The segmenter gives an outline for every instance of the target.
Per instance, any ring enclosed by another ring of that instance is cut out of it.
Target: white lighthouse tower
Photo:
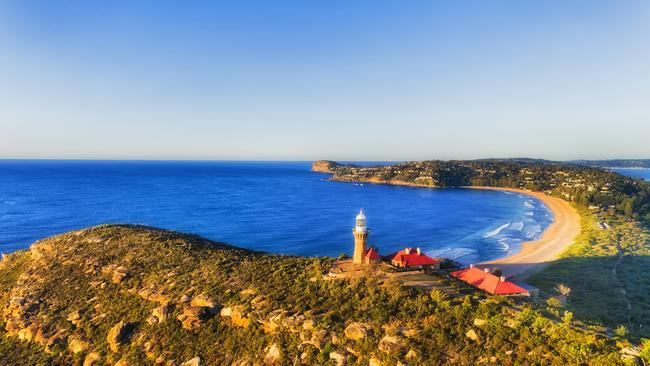
[[[356,217],[356,224],[353,229],[353,233],[355,240],[355,245],[353,259],[353,264],[363,264],[363,258],[366,252],[366,247],[367,239],[369,234],[369,230],[366,224],[366,217],[361,209],[359,213]]]

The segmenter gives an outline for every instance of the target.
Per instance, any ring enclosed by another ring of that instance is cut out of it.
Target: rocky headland
[[[319,160],[312,163],[312,171],[316,172],[327,173],[333,173],[341,164],[337,163],[333,161],[325,160]]]
[[[106,225],[60,235],[33,243],[30,249],[5,256],[0,265],[0,365],[70,365],[300,365],[422,365],[495,363],[507,364],[564,363],[595,361],[610,364],[622,362],[616,344],[597,334],[576,329],[511,300],[485,301],[484,295],[472,291],[451,296],[436,290],[429,292],[371,277],[335,280],[326,276],[334,260],[327,258],[308,258],[256,253],[191,235],[141,226]],[[576,351],[588,346],[589,352]]]

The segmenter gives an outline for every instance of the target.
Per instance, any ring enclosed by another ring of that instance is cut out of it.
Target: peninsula
[[[387,165],[364,167],[340,164],[326,161],[316,161],[312,170],[331,173],[331,180],[345,182],[361,182],[402,185],[433,188],[456,187],[487,187],[517,189],[543,193],[582,205],[614,210],[627,217],[644,221],[650,221],[650,183],[634,179],[603,169],[559,162],[531,159],[487,159],[464,161],[460,160],[442,161],[437,160],[410,162]],[[319,166],[327,169],[318,170]]]

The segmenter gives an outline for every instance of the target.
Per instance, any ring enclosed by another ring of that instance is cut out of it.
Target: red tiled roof
[[[430,265],[434,265],[440,263],[440,261],[418,252],[416,248],[406,248],[398,252],[390,255],[389,254],[390,261],[397,263],[402,266],[406,267],[415,266]]]
[[[365,258],[371,260],[379,259],[381,258],[377,251],[372,247],[371,247],[366,251]]]
[[[468,268],[452,272],[451,275],[471,285],[494,295],[506,295],[528,293],[528,290],[525,289],[510,281],[501,281],[500,277],[475,267]]]

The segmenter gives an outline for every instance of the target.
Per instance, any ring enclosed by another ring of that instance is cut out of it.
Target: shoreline
[[[553,215],[553,221],[537,240],[522,242],[518,252],[506,257],[478,263],[482,266],[495,266],[501,269],[503,275],[524,278],[543,269],[548,263],[555,259],[573,243],[581,231],[580,217],[576,210],[565,200],[547,195],[544,193],[511,188],[468,186],[463,188],[514,192],[530,196],[543,202]]]
[[[560,198],[550,196],[542,192],[502,187],[478,186],[459,186],[451,188],[504,191],[514,192],[532,197],[544,203],[553,216],[553,220],[538,239],[522,242],[519,246],[519,250],[515,253],[502,258],[476,263],[482,267],[492,266],[499,268],[504,276],[522,279],[541,270],[574,243],[576,237],[581,233],[581,219],[575,208],[566,201]],[[352,182],[401,186],[420,188],[439,189],[445,189],[439,187],[397,180],[384,180],[375,177],[356,181],[336,179],[331,180],[341,182]]]

